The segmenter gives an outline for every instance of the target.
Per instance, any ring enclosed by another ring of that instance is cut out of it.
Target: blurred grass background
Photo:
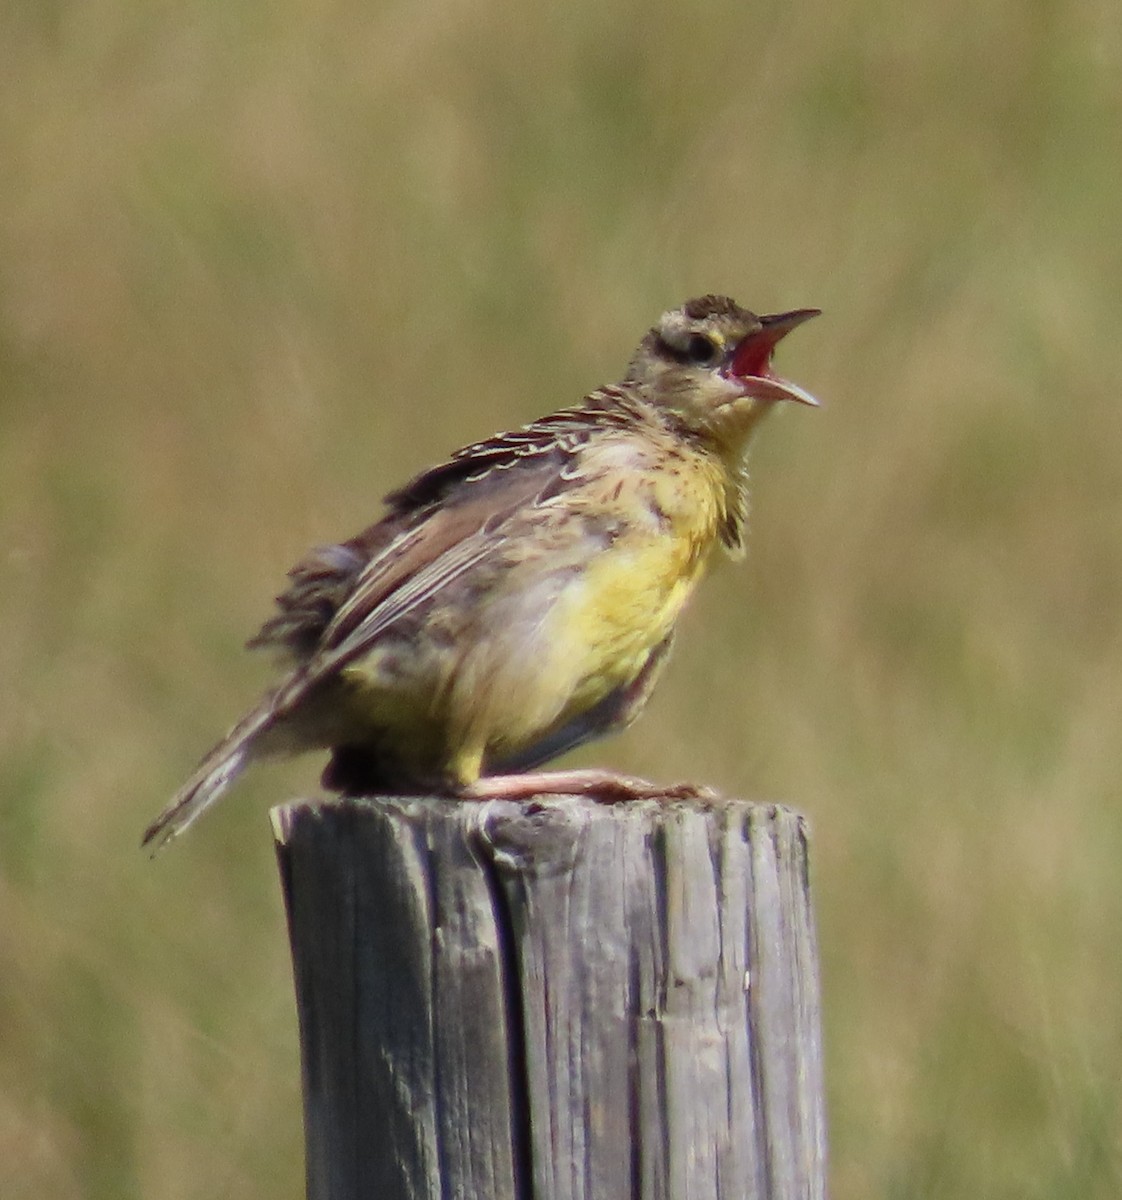
[[[690,614],[670,673],[638,728],[582,757],[660,778],[700,777],[738,795],[786,799],[810,814],[824,976],[834,1198],[1117,1197],[1122,1191],[1122,811],[1118,753],[1122,703],[1122,289],[1122,12],[1101,0],[806,3],[460,2],[9,0],[0,19],[0,1194],[12,1200],[302,1196],[299,1079],[287,949],[265,808],[313,786],[317,763],[263,773],[155,865],[136,850],[139,830],[269,675],[240,645],[266,614],[285,570],[310,544],[356,532],[394,483],[463,442],[534,417],[617,375],[659,310],[705,290],[727,291],[760,312],[816,304],[827,314],[783,346],[781,367],[828,403],[775,421],[757,447],[750,563],[719,569]]]

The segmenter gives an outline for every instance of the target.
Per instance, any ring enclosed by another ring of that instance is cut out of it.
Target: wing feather
[[[367,652],[384,633],[485,560],[503,543],[505,523],[517,512],[548,499],[580,473],[580,453],[591,435],[611,427],[626,429],[651,418],[645,406],[625,387],[607,387],[590,394],[581,405],[551,414],[517,430],[471,444],[386,497],[387,516],[341,546],[321,547],[290,572],[294,583],[277,601],[282,612],[268,621],[250,645],[280,647],[300,663],[275,694],[273,712],[291,709],[310,689]]]
[[[319,637],[314,650],[275,695],[274,711],[290,710],[312,688],[367,652],[387,631],[479,565],[504,544],[506,524],[510,517],[550,494],[570,456],[558,452],[529,457],[516,469],[463,484],[439,506],[428,506],[413,516],[413,524],[394,538],[359,571]]]

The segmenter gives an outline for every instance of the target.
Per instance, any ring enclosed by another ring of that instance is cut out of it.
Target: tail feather
[[[256,757],[256,742],[260,734],[272,725],[275,715],[271,704],[264,704],[245,717],[204,758],[196,770],[165,808],[145,830],[141,843],[142,847],[151,847],[153,855],[189,826],[208,808],[218,800],[249,763]]]

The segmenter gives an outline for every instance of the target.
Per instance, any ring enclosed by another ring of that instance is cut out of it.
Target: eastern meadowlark
[[[741,553],[747,504],[745,450],[762,417],[780,400],[815,405],[814,397],[772,371],[772,353],[779,340],[818,311],[810,309],[759,317],[723,296],[706,295],[664,314],[642,341],[622,382],[596,389],[577,405],[464,448],[388,496],[383,518],[346,542],[314,549],[292,571],[275,613],[248,645],[277,652],[287,666],[284,676],[208,755],[144,835],[144,844],[160,846],[190,824],[255,759],[319,749],[332,752],[322,782],[347,794],[436,792],[467,799],[587,792],[617,797],[666,794],[666,788],[599,770],[540,772],[534,769],[565,751],[630,723],[643,708],[670,649],[675,623],[717,545]]]

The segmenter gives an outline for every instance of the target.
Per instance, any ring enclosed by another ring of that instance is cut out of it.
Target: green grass
[[[266,677],[241,651],[291,562],[311,543],[355,532],[404,475],[467,440],[530,418],[616,376],[657,312],[699,291],[725,290],[759,310],[819,304],[827,315],[783,346],[783,367],[828,404],[775,421],[757,448],[750,563],[718,570],[689,616],[673,665],[644,721],[584,757],[661,778],[699,777],[740,795],[786,798],[811,816],[826,1005],[833,1197],[1104,1199],[1122,1191],[1118,1080],[1122,1075],[1122,789],[1118,771],[1122,676],[1122,301],[1121,296],[1122,20],[1109,6],[993,4],[705,5],[383,5],[22,3],[0,16],[0,910],[0,1194],[14,1198],[298,1197],[302,1192],[298,1062],[285,935],[264,808],[312,785],[315,764],[265,773],[154,865],[135,850],[138,831]]]

